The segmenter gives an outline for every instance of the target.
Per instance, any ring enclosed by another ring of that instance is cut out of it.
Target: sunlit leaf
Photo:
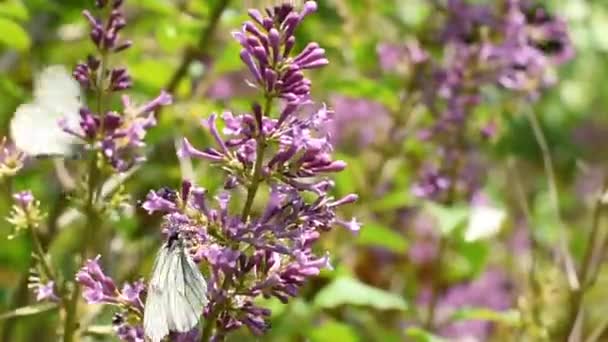
[[[469,215],[469,209],[463,206],[458,205],[450,207],[428,202],[425,206],[425,208],[438,222],[439,228],[443,235],[448,235],[461,225],[465,224]]]
[[[23,51],[29,49],[31,42],[30,38],[28,34],[22,26],[13,21],[9,19],[0,17],[0,44],[19,51]]]
[[[326,322],[320,326],[316,327],[310,332],[309,336],[311,341],[316,342],[332,341],[349,342],[356,342],[360,340],[356,333],[356,330],[352,327],[343,323],[338,322],[334,321],[329,321],[331,322]]]
[[[370,222],[370,224],[366,223],[359,233],[357,240],[358,245],[368,246],[381,247],[393,252],[402,254],[405,253],[408,245],[407,240],[401,235],[390,228],[377,223]]]
[[[0,3],[0,17],[3,16],[9,17],[21,21],[25,21],[29,19],[28,9],[26,8],[21,0],[6,0]]]
[[[484,308],[464,308],[457,311],[452,315],[451,320],[479,320],[495,322],[505,324],[511,326],[515,326],[519,324],[520,320],[520,316],[519,312],[515,310],[499,311],[495,311],[490,309]]]
[[[407,329],[406,334],[409,338],[410,337],[412,342],[448,342],[447,340],[435,335],[420,328],[416,327],[412,327]]]
[[[406,189],[397,189],[393,191],[376,198],[370,203],[370,207],[377,212],[384,212],[401,208],[405,207],[409,204],[411,204],[411,198],[410,191]]]
[[[55,309],[58,305],[55,303],[41,303],[35,304],[29,306],[23,307],[7,312],[0,314],[0,320],[8,319],[9,318],[27,316],[34,315]]]
[[[382,310],[407,310],[407,304],[403,298],[397,295],[384,290],[367,285],[353,278],[345,277],[339,277],[319,292],[315,298],[314,305],[320,308],[333,308],[345,305],[366,306]]]

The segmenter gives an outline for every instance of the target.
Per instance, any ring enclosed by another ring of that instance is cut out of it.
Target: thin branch
[[[177,88],[182,79],[186,76],[191,63],[195,60],[198,52],[203,51],[207,48],[218,24],[222,14],[229,4],[231,0],[221,0],[212,10],[210,14],[209,22],[205,27],[199,39],[196,49],[188,48],[184,51],[181,63],[172,76],[167,86],[167,91],[173,93]]]
[[[580,283],[572,257],[569,251],[567,234],[565,225],[563,221],[560,209],[558,191],[553,162],[548,144],[537,117],[533,111],[528,107],[525,112],[530,122],[536,140],[539,146],[542,155],[545,172],[552,207],[559,224],[559,241],[560,253],[564,263],[565,270],[571,290],[578,290],[580,287]]]

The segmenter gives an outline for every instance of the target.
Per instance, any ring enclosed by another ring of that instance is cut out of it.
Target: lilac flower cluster
[[[541,7],[533,5],[529,1],[511,0],[507,1],[505,8],[495,8],[489,4],[470,4],[462,0],[449,0],[445,9],[446,14],[444,29],[439,35],[443,50],[443,60],[430,60],[430,81],[420,85],[425,105],[433,116],[433,123],[419,134],[421,139],[435,141],[437,154],[443,162],[425,164],[420,173],[420,180],[414,187],[414,192],[421,197],[442,201],[451,195],[446,192],[453,191],[465,197],[471,197],[481,184],[474,179],[482,179],[483,173],[470,145],[470,140],[467,136],[473,111],[484,101],[482,90],[486,87],[501,87],[516,91],[529,99],[537,97],[542,88],[552,85],[554,78],[552,71],[554,67],[572,58],[573,50],[564,21],[550,15]],[[480,129],[477,136],[489,139],[496,129],[494,122],[489,122]],[[406,49],[401,59],[409,61],[411,53]],[[394,51],[382,59],[394,60]],[[422,51],[416,54],[430,56]]]
[[[269,327],[267,321],[270,311],[254,303],[256,297],[275,297],[284,302],[295,295],[308,278],[317,275],[321,269],[329,267],[329,255],[316,255],[312,248],[323,232],[337,225],[356,231],[360,228],[357,220],[343,221],[336,216],[337,207],[355,201],[358,197],[353,194],[335,200],[329,193],[334,183],[323,176],[345,169],[345,162],[331,158],[332,146],[324,128],[331,119],[332,111],[323,106],[310,112],[310,81],[304,77],[302,70],[320,67],[328,63],[323,50],[315,43],[308,44],[300,54],[290,57],[295,43],[294,30],[303,18],[316,9],[316,3],[308,1],[301,12],[286,4],[267,10],[265,15],[255,10],[248,12],[254,22],[248,22],[234,36],[242,45],[241,57],[253,76],[255,86],[265,98],[264,106],[254,103],[251,114],[235,115],[229,112],[222,113],[223,129],[220,133],[215,113],[203,123],[214,139],[217,148],[197,149],[185,138],[177,154],[182,158],[205,159],[227,171],[225,189],[211,200],[207,191],[185,180],[179,191],[164,188],[149,193],[142,207],[150,213],[162,212],[164,232],[169,235],[177,230],[190,238],[189,251],[194,260],[209,265],[208,292],[209,303],[205,311],[206,321],[218,337],[244,325],[255,335],[263,334]],[[266,205],[259,215],[253,215],[253,200],[260,185],[268,185],[270,192]],[[241,212],[234,213],[233,193],[238,193],[239,186],[247,190],[247,199]],[[271,106],[275,100],[280,103],[278,114],[273,118]]]
[[[496,311],[505,311],[512,307],[513,301],[513,289],[511,283],[503,272],[497,269],[490,269],[483,274],[477,279],[469,283],[458,284],[450,287],[440,299],[437,305],[437,324],[441,336],[457,341],[475,340],[482,341],[487,340],[492,332],[493,324],[488,321],[477,320],[451,321],[452,316],[459,308],[467,308],[490,309]],[[419,300],[423,302],[427,300],[423,297]]]
[[[123,0],[96,1],[96,5],[104,13],[109,13],[105,21],[95,17],[86,9],[83,14],[91,26],[90,38],[98,50],[99,56],[88,56],[87,61],[77,65],[73,73],[74,78],[85,88],[97,94],[99,104],[96,112],[89,108],[85,107],[80,110],[80,129],[76,130],[64,124],[63,129],[79,137],[88,143],[93,149],[100,150],[108,164],[118,171],[123,172],[145,159],[141,152],[141,148],[145,145],[143,140],[147,131],[157,123],[153,112],[162,106],[171,104],[172,98],[169,94],[163,91],[157,98],[141,106],[134,105],[127,95],[123,95],[122,100],[123,107],[121,112],[102,109],[103,96],[129,89],[133,84],[126,68],[110,68],[107,64],[108,57],[127,49],[133,44],[129,41],[120,40],[120,31],[126,26],[126,20],[122,12]]]
[[[116,313],[112,322],[115,331],[117,335],[122,341],[133,342],[144,342],[144,336],[143,329],[140,323],[143,317],[143,304],[142,297],[146,289],[145,283],[141,280],[131,283],[125,283],[121,289],[116,286],[114,280],[104,273],[99,263],[100,255],[95,258],[87,260],[85,264],[76,275],[76,282],[83,287],[83,296],[87,303],[92,304],[107,304],[119,307],[120,311]]]
[[[261,88],[270,96],[277,96],[287,101],[287,108],[294,109],[295,103],[307,98],[310,90],[310,81],[304,77],[302,70],[318,68],[327,65],[328,61],[325,57],[325,51],[316,43],[309,43],[296,57],[290,57],[296,41],[294,34],[297,27],[305,17],[316,10],[317,6],[314,1],[307,1],[299,14],[289,5],[278,6],[267,10],[265,17],[260,11],[253,9],[249,10],[249,15],[253,21],[246,22],[240,32],[235,32],[234,36],[239,42],[243,48],[240,54],[241,58],[248,68],[254,78],[253,84]]]

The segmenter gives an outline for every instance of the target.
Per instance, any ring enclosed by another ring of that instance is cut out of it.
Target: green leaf
[[[40,303],[24,307],[18,308],[14,310],[0,314],[0,320],[2,320],[10,318],[28,316],[37,314],[52,310],[58,307],[56,303]]]
[[[469,208],[462,206],[452,206],[448,207],[429,202],[425,206],[426,210],[437,219],[440,230],[443,235],[449,235],[457,228],[465,224],[469,216]]]
[[[408,337],[412,338],[411,342],[447,342],[447,340],[435,335],[420,328],[416,327],[412,327],[407,329],[406,334]]]
[[[373,200],[370,205],[371,209],[376,212],[384,212],[402,208],[406,206],[411,203],[410,191],[402,189],[398,189],[378,198]]]
[[[20,25],[9,19],[4,18],[0,18],[0,45],[4,45],[8,47],[19,51],[23,51],[29,49],[31,42],[30,38],[28,34]]]
[[[223,51],[221,53],[218,57],[216,62],[214,66],[214,72],[221,75],[227,73],[237,71],[243,69],[243,65],[240,59],[240,52],[241,48],[239,44],[234,40],[230,40],[224,47]]]
[[[155,0],[137,0],[133,1],[133,5],[138,8],[145,9],[164,15],[170,15],[178,13],[174,5],[171,4],[171,1]]]
[[[329,321],[320,326],[310,331],[309,337],[312,342],[336,341],[345,342],[356,342],[360,340],[356,333],[355,329],[352,327],[343,323],[338,322],[334,321]]]
[[[391,110],[397,109],[399,100],[395,90],[390,87],[385,83],[374,80],[358,77],[359,78],[345,79],[339,79],[328,81],[326,85],[327,87],[336,91],[343,95],[356,98],[363,98],[375,101],[384,105]]]
[[[27,21],[29,18],[29,14],[27,9],[23,3],[19,0],[8,0],[0,3],[0,16],[8,17],[20,21]]]
[[[366,306],[381,310],[407,310],[407,304],[403,298],[397,295],[381,289],[370,286],[361,282],[356,279],[347,277],[339,277],[319,292],[314,301],[316,307],[325,309],[338,307],[344,305]]]
[[[499,311],[495,311],[490,309],[484,308],[464,308],[457,311],[452,315],[451,320],[480,320],[501,323],[510,326],[515,326],[519,325],[520,321],[520,316],[519,312],[515,310]]]
[[[401,254],[405,253],[408,246],[407,240],[401,235],[388,227],[375,223],[366,224],[366,223],[359,233],[357,240],[357,244],[365,246],[373,246],[385,248],[390,251]]]

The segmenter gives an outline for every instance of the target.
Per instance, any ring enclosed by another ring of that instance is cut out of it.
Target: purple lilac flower
[[[253,76],[252,84],[263,89],[265,92],[274,94],[288,102],[302,101],[308,97],[310,90],[310,81],[304,77],[302,70],[318,68],[327,65],[328,61],[325,57],[325,50],[319,47],[317,43],[309,43],[296,57],[290,57],[295,44],[295,30],[305,17],[316,10],[318,5],[313,1],[306,1],[300,14],[290,5],[286,4],[269,9],[265,17],[260,11],[253,9],[249,10],[249,15],[253,21],[247,21],[240,32],[235,32],[234,36],[242,46],[241,58]]]
[[[118,338],[122,341],[129,342],[145,342],[145,336],[143,326],[139,325],[132,325],[128,323],[123,314],[118,313],[113,316],[112,325],[113,329]]]
[[[161,91],[160,95],[155,99],[141,106],[135,106],[127,95],[122,96],[122,111],[106,111],[102,113],[96,113],[85,107],[80,110],[80,125],[81,131],[77,131],[64,125],[63,130],[78,136],[89,143],[92,147],[101,151],[107,163],[120,172],[126,171],[136,164],[143,162],[145,158],[142,154],[142,149],[145,145],[144,140],[147,130],[156,125],[154,113],[158,108],[172,103],[172,98],[168,93]],[[103,8],[111,4],[111,11],[105,22],[88,11],[82,12],[91,25],[91,39],[97,48],[99,54],[106,55],[113,53],[117,53],[130,47],[132,42],[120,40],[120,32],[126,24],[126,20],[122,12],[122,0],[98,1],[98,7]],[[93,56],[88,56],[87,61],[77,65],[73,73],[74,78],[84,87],[96,93],[116,93],[130,88],[133,84],[126,68],[110,68],[102,63],[100,58]]]
[[[87,260],[85,264],[76,275],[76,280],[83,288],[83,298],[90,304],[102,303],[127,306],[142,313],[143,307],[143,303],[141,298],[146,288],[144,282],[140,280],[133,283],[125,283],[120,291],[111,277],[107,276],[103,271],[99,263],[101,256],[98,255],[96,258]]]
[[[28,287],[32,288],[36,296],[36,301],[58,301],[59,297],[55,293],[55,281],[49,281],[45,283],[34,282],[36,283],[30,283]]]
[[[303,70],[317,68],[328,63],[323,49],[311,42],[299,54],[292,56],[295,41],[294,30],[306,16],[316,9],[316,3],[308,1],[301,12],[286,4],[268,9],[265,15],[255,9],[248,12],[253,21],[244,24],[242,31],[233,34],[242,46],[241,57],[253,76],[252,84],[267,100],[264,106],[254,103],[251,112],[243,114],[222,113],[223,129],[218,129],[218,115],[213,114],[201,124],[209,131],[215,146],[200,150],[185,139],[178,151],[178,156],[207,160],[227,172],[225,190],[212,197],[206,190],[186,181],[179,191],[166,189],[151,192],[142,206],[148,211],[163,213],[163,232],[178,232],[189,240],[188,250],[193,259],[209,266],[207,319],[216,318],[215,337],[223,336],[230,331],[245,325],[254,335],[262,335],[268,328],[269,310],[254,304],[257,297],[275,297],[284,302],[298,295],[299,288],[311,277],[318,275],[321,269],[330,267],[329,255],[317,255],[313,249],[314,243],[333,226],[341,226],[356,232],[361,225],[355,220],[343,220],[337,217],[335,209],[358,199],[354,193],[336,200],[329,193],[334,184],[326,175],[344,170],[346,163],[332,158],[333,148],[325,128],[332,120],[333,112],[324,106],[314,106],[309,97],[311,82],[304,77]],[[266,205],[258,212],[232,212],[232,196],[240,186],[250,192],[259,182],[271,188]],[[279,101],[278,115],[273,117],[269,106],[273,100]]]
[[[23,210],[27,210],[34,201],[34,197],[32,192],[29,190],[24,190],[26,191],[21,191],[17,193],[13,194],[13,200],[14,198],[16,204],[20,206]]]
[[[377,48],[377,52],[381,68],[387,72],[392,72],[407,73],[416,65],[425,62],[429,59],[429,54],[420,46],[419,42],[412,40],[402,45],[385,43],[380,43]]]
[[[472,282],[451,287],[440,300],[438,306],[438,320],[448,318],[456,309],[469,307],[472,308],[485,308],[497,311],[503,311],[509,309],[512,305],[513,297],[512,286],[505,274],[499,270],[491,269]],[[474,338],[478,340],[486,340],[491,333],[492,329],[492,323],[485,321],[476,321],[466,321],[449,323],[444,325],[440,328],[440,334],[445,337],[457,339],[470,338]]]
[[[143,296],[146,290],[145,284],[142,279],[131,283],[125,283],[119,290],[112,278],[106,275],[99,264],[100,257],[99,254],[96,258],[87,260],[84,265],[76,275],[76,281],[83,289],[82,297],[90,304],[107,304],[117,306],[121,310],[114,315],[112,322],[113,328],[116,334],[121,341],[134,342],[145,342],[142,324],[132,322],[141,322],[143,315]]]
[[[331,96],[330,102],[335,113],[327,128],[327,131],[332,143],[344,147],[356,146],[360,148],[363,148],[375,142],[378,137],[383,137],[388,135],[392,122],[387,109],[379,103],[365,99],[352,98],[339,95]]]

